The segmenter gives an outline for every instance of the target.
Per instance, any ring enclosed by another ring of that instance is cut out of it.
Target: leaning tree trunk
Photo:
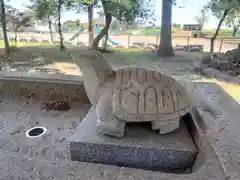
[[[237,26],[233,27],[233,30],[232,37],[235,37],[237,32],[239,28],[240,27],[235,27]]]
[[[218,36],[221,26],[225,19],[227,15],[230,10],[229,8],[225,10],[222,17],[219,22],[217,28],[213,37],[211,37],[210,42],[210,53],[214,53],[214,43],[216,39],[217,35]]]
[[[61,1],[63,0],[59,0],[58,3],[58,30],[60,38],[60,49],[62,52],[65,48],[63,44],[62,28],[61,25],[61,7],[63,2]]]
[[[53,44],[54,39],[53,41],[53,34],[52,27],[52,23],[49,17],[48,20],[48,26],[50,34],[50,39]]]
[[[90,46],[92,42],[94,37],[93,30],[93,21],[92,23],[93,19],[93,5],[92,4],[88,6],[88,25],[89,39],[89,46]]]
[[[172,45],[172,23],[172,0],[162,0],[162,17],[161,28],[160,39],[160,43],[159,47],[158,52],[160,56],[174,56],[174,53]]]
[[[18,34],[18,30],[15,30],[14,33],[14,40],[16,46],[17,44]]]
[[[103,45],[105,51],[107,48],[107,42],[109,37],[108,32],[107,32],[105,36],[104,47]]]
[[[110,28],[110,26],[112,19],[112,17],[108,12],[105,16],[105,25],[104,27],[101,31],[96,37],[93,41],[92,45],[91,46],[92,49],[98,49],[99,44],[100,40],[105,36],[103,35],[107,35]]]
[[[1,19],[2,29],[4,41],[5,49],[6,54],[9,54],[10,52],[10,48],[8,39],[7,34],[6,19],[5,9],[5,5],[4,0],[0,0],[1,12]]]

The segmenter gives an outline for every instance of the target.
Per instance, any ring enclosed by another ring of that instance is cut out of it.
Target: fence
[[[161,42],[159,36],[149,36],[127,35],[111,35],[110,38],[113,41],[117,42],[122,46],[126,47],[127,48],[131,46],[134,42],[149,44],[153,44],[157,45]],[[209,52],[210,50],[210,38],[200,38],[184,37],[180,37],[174,36],[173,35],[172,40],[173,47],[180,45],[186,46],[193,45],[202,45],[203,47],[203,51],[205,52]],[[240,38],[238,39],[222,37],[215,39],[215,47],[214,51],[217,52],[225,52],[232,49],[237,48],[237,45],[240,44]],[[41,41],[45,41],[50,40],[50,36],[49,33],[40,34],[34,33],[22,33],[18,35],[19,39],[28,39],[33,38],[37,39]],[[88,35],[87,33],[83,33],[79,35],[79,36],[75,38],[74,42],[77,43],[77,42],[81,43],[88,44]],[[66,41],[67,41],[75,34],[69,33],[65,33],[63,34],[65,42]],[[59,37],[57,33],[55,33],[54,36],[54,41],[59,41]],[[14,37],[12,33],[8,33],[9,38],[10,37]]]

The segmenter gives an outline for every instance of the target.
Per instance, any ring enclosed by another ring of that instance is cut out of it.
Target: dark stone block
[[[79,161],[97,163],[130,167],[152,170],[156,170],[168,172],[178,172],[183,170],[192,166],[197,153],[197,150],[188,132],[184,123],[182,121],[180,128],[176,131],[165,135],[161,135],[140,123],[128,124],[126,127],[126,135],[122,138],[99,135],[96,131],[96,111],[93,107],[88,113],[77,129],[75,134],[70,138],[70,145],[71,159],[75,161]]]

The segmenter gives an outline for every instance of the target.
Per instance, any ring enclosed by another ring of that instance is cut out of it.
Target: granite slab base
[[[165,135],[161,135],[157,132],[152,131],[150,127],[148,128],[145,123],[144,126],[140,123],[128,124],[126,127],[125,137],[121,138],[117,138],[98,134],[96,130],[96,109],[92,107],[74,134],[70,139],[70,147],[71,159],[74,161],[90,162],[103,164],[114,165],[152,170],[156,170],[164,172],[180,172],[192,166],[197,153],[197,150],[187,129],[184,123],[182,121],[180,128],[176,131]]]

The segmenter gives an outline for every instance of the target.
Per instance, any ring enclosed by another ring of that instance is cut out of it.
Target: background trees
[[[4,0],[0,0],[1,16],[1,22],[3,34],[5,48],[6,54],[9,54],[10,52],[10,48],[7,35],[7,31],[6,18],[5,8],[5,4]]]
[[[212,0],[206,5],[206,9],[210,10],[213,16],[220,20],[219,21],[217,28],[214,35],[211,39],[210,44],[210,52],[213,53],[214,51],[214,42],[216,38],[217,37],[222,25],[227,18],[228,17],[230,18],[232,13],[234,14],[236,11],[240,6],[240,0]]]
[[[134,23],[141,24],[147,23],[151,24],[155,21],[155,17],[153,5],[151,1],[149,0],[125,0],[121,1],[115,0],[101,0],[102,8],[103,6],[103,11],[105,18],[105,26],[92,42],[91,48],[96,49],[98,48],[99,43],[102,38],[106,35],[106,39],[108,37],[108,33],[112,20],[113,17],[118,20],[125,23],[130,24]]]
[[[235,7],[237,8],[232,9],[228,14],[226,18],[224,23],[229,27],[231,27],[233,31],[232,36],[233,37],[235,37],[237,32],[238,30],[239,32],[240,26],[240,7]]]
[[[57,12],[56,5],[54,1],[55,0],[44,0],[46,1],[38,0],[30,0],[31,4],[28,7],[33,13],[36,19],[42,21],[40,22],[48,23],[48,27],[49,29],[51,42],[53,42],[53,32],[52,27],[53,23],[56,19],[58,13]]]
[[[174,56],[174,53],[172,45],[172,7],[173,1],[171,0],[162,0],[162,12],[161,27],[160,38],[160,42],[158,50],[159,55],[162,56]]]
[[[7,6],[7,20],[9,24],[9,29],[13,30],[14,34],[14,38],[15,44],[17,44],[18,38],[18,34],[20,31],[24,31],[26,27],[27,28],[30,27],[32,23],[32,20],[31,15],[26,12],[22,12],[15,8],[11,6]]]
[[[206,8],[202,8],[200,11],[198,16],[195,16],[195,18],[196,22],[202,26],[203,27],[205,23],[208,23],[206,22],[210,19],[209,18]]]
[[[92,42],[94,37],[93,28],[93,15],[94,7],[98,7],[99,0],[73,0],[71,1],[72,5],[71,8],[74,9],[74,7],[77,13],[87,12],[88,14],[88,24],[89,40],[89,44],[90,46]]]

